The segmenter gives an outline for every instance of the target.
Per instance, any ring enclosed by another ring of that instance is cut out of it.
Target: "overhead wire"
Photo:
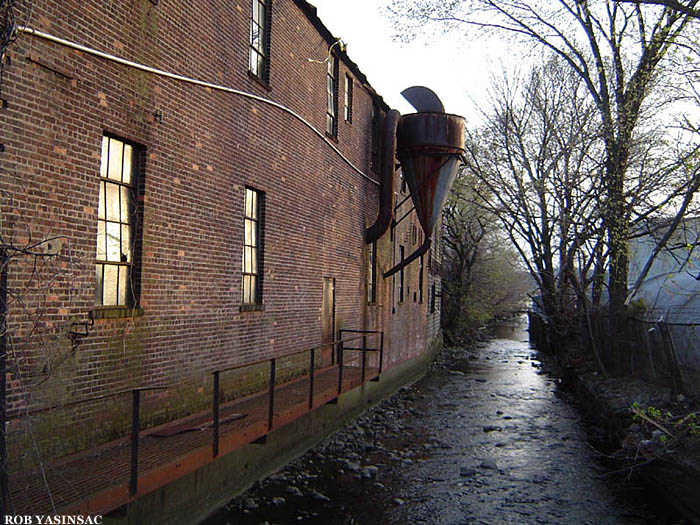
[[[26,26],[17,26],[17,31],[24,33],[74,49],[136,69],[164,77],[219,91],[225,92],[260,102],[284,111],[302,123],[320,138],[351,168],[363,178],[374,185],[379,186],[379,182],[371,178],[355,165],[325,136],[303,117],[291,109],[275,101],[237,89],[185,76],[135,62],[88,47]]]

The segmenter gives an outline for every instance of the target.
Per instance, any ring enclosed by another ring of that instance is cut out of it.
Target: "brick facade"
[[[405,270],[406,299],[399,305],[395,278],[377,279],[377,303],[367,305],[365,227],[373,222],[378,212],[378,177],[372,163],[373,109],[388,110],[353,63],[340,51],[338,137],[330,141],[366,176],[362,176],[298,118],[279,108],[245,96],[163,77],[24,33],[10,49],[11,66],[6,69],[1,88],[9,107],[0,112],[4,153],[0,153],[3,240],[30,253],[10,252],[9,350],[8,373],[11,443],[26,443],[29,425],[21,410],[93,398],[142,385],[171,385],[169,391],[151,394],[144,403],[145,425],[162,422],[207,407],[212,371],[305,349],[322,342],[323,278],[335,278],[335,328],[375,329],[385,331],[385,368],[425,353],[428,340],[439,336],[439,308],[430,313],[431,287],[440,281],[425,257],[423,301],[419,300],[417,261]],[[272,0],[269,86],[249,75],[249,0],[199,2],[134,0],[124,2],[35,0],[29,27],[144,65],[264,97],[295,112],[323,134],[326,127],[326,55],[334,40],[315,17],[315,10],[301,0]],[[135,254],[137,309],[95,311],[95,259],[102,137],[107,134],[139,147],[138,234]],[[59,410],[32,416],[32,431],[44,454],[63,454],[126,434],[129,421],[129,398],[83,403],[67,412]],[[245,187],[264,192],[262,308],[246,310],[240,306]],[[414,215],[378,241],[378,272],[390,269],[402,244],[407,255],[417,249],[420,227]],[[223,384],[228,396],[256,388],[263,376],[254,372],[230,375]],[[352,124],[342,118],[345,75],[354,80]],[[434,247],[431,264],[437,264],[439,250]],[[395,178],[396,195],[401,195],[399,176]]]

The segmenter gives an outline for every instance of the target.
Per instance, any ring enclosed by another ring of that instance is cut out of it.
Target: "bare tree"
[[[692,2],[687,2],[683,3],[676,0],[617,0],[618,2],[639,5],[645,5],[664,6],[689,16],[700,18],[700,9],[691,6]]]
[[[554,59],[535,69],[522,79],[505,77],[494,89],[492,110],[485,115],[486,123],[483,129],[470,134],[468,140],[467,171],[479,180],[484,189],[477,186],[482,206],[498,219],[533,277],[538,288],[544,315],[550,320],[556,336],[565,337],[574,329],[576,298],[584,295],[593,280],[590,273],[602,272],[604,252],[600,250],[603,227],[602,207],[598,197],[602,170],[600,159],[603,144],[595,108],[588,97],[580,79],[558,60]]]
[[[509,245],[495,216],[479,202],[479,195],[487,191],[485,187],[477,189],[481,183],[471,174],[465,171],[456,180],[443,213],[442,232],[443,251],[442,272],[442,323],[448,342],[453,342],[497,317],[511,314],[522,308],[525,300],[533,285],[519,259],[519,255]]]
[[[543,46],[558,56],[581,80],[597,111],[603,147],[601,180],[603,199],[599,212],[606,238],[606,250],[608,254],[609,294],[612,312],[622,313],[627,294],[630,203],[627,199],[626,190],[635,134],[645,102],[655,87],[655,81],[666,57],[693,18],[687,11],[696,9],[699,0],[690,0],[682,4],[683,10],[666,5],[648,6],[627,4],[611,0],[586,1],[564,0],[553,1],[521,0],[469,0],[446,2],[436,1],[394,0],[389,10],[406,37],[415,34],[421,26],[437,24],[446,29],[462,26],[506,32]]]

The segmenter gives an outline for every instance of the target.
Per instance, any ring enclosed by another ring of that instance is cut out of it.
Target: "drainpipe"
[[[400,116],[400,113],[396,110],[392,109],[387,114],[384,120],[382,134],[382,161],[380,177],[380,191],[379,214],[374,224],[366,229],[365,236],[366,243],[372,243],[381,237],[386,231],[391,223],[393,212],[392,206],[393,182],[396,148],[396,132]]]

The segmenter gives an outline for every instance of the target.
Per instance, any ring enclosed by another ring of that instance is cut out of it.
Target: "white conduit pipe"
[[[25,33],[96,56],[140,70],[161,76],[244,97],[275,107],[289,114],[301,122],[311,130],[336,152],[341,159],[363,178],[377,186],[380,184],[368,176],[343,155],[341,151],[310,123],[301,116],[285,106],[265,98],[249,93],[235,89],[187,77],[148,66],[131,61],[90,48],[25,26],[17,26],[16,31]]]

